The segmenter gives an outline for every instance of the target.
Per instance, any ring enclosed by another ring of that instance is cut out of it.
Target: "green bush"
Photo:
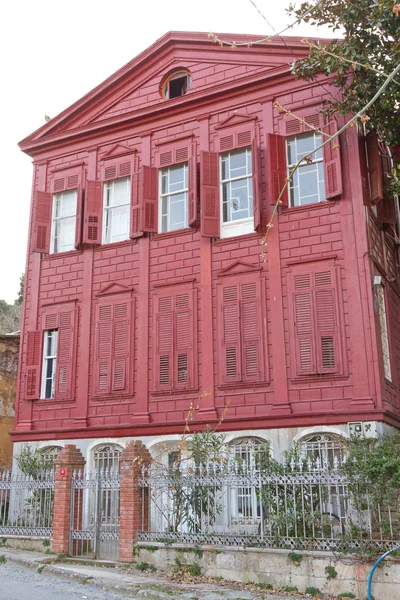
[[[321,591],[317,588],[312,586],[306,588],[305,593],[313,596],[317,596],[317,595],[321,594]]]

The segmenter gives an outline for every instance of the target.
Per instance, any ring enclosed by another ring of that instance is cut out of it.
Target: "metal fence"
[[[120,494],[120,488],[119,467],[106,469],[100,469],[92,472],[88,471],[74,472],[72,478],[71,495],[71,518],[70,555],[114,560],[118,560],[119,548]]]
[[[367,547],[386,549],[398,544],[400,539],[400,496],[386,496],[384,492],[377,499],[364,485],[357,490],[340,471],[337,463],[332,465],[313,462],[293,464],[277,473],[268,473],[256,468],[256,462],[229,460],[193,466],[190,462],[168,466],[156,464],[143,470],[140,482],[145,500],[147,493],[149,500],[149,525],[143,520],[139,541],[202,543],[292,549],[354,551]]]
[[[43,537],[50,538],[52,534],[54,490],[54,470],[45,470],[32,475],[26,475],[22,473],[14,474],[10,471],[3,471],[0,475],[0,535],[27,535],[33,537]]]

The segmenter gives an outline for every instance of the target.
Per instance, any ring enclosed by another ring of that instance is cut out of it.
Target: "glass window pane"
[[[109,209],[110,215],[110,242],[122,241],[123,240],[128,239],[129,219],[129,206],[122,206]]]
[[[74,249],[75,241],[75,230],[76,224],[75,217],[70,217],[62,219],[58,222],[57,233],[57,241],[58,251],[61,252],[68,251]]]
[[[242,150],[236,152],[230,153],[230,177],[234,178],[235,177],[244,176],[247,174],[246,161],[246,150]]]
[[[169,192],[179,191],[184,189],[184,168],[180,166],[179,167],[171,168],[169,171],[170,180],[169,181]]]
[[[63,192],[62,197],[60,211],[60,216],[63,217],[76,216],[76,204],[77,194],[76,190],[69,191]]]
[[[124,179],[119,179],[112,182],[112,196],[111,203],[113,206],[117,206],[129,203],[130,199],[130,178],[122,178]]]

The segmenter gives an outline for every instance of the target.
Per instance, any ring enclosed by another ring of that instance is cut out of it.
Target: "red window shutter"
[[[236,382],[241,380],[241,365],[240,342],[240,310],[239,289],[239,285],[224,285],[221,290],[222,296],[222,300],[221,309],[222,313],[221,326],[221,356],[222,378],[222,383]]]
[[[158,169],[154,167],[142,166],[140,181],[140,200],[142,208],[142,230],[148,232],[158,232]]]
[[[131,210],[130,233],[130,237],[133,238],[140,237],[143,232],[141,226],[141,206],[139,202],[139,174],[135,173],[132,177],[131,182]]]
[[[283,188],[288,175],[287,171],[286,152],[286,138],[282,136],[271,134],[267,134],[267,171],[268,191],[270,202],[270,204],[275,205]],[[281,198],[282,206],[288,206],[288,188],[287,186]]]
[[[362,182],[363,200],[364,206],[371,206],[371,199],[369,183],[368,176],[367,153],[366,146],[366,139],[363,135],[359,137],[359,149],[360,167]]]
[[[260,155],[256,137],[254,136],[252,143],[252,181],[253,197],[254,219],[254,229],[257,230],[260,228],[261,222],[261,180],[260,159]]]
[[[201,185],[200,196],[201,218],[201,232],[202,236],[220,238],[220,212],[219,189],[219,153],[202,151],[200,158],[200,177]]]
[[[397,224],[397,218],[395,205],[396,199],[392,197],[393,198],[385,198],[380,201],[377,206],[377,217],[380,222],[384,223]]]
[[[128,383],[128,371],[130,359],[130,330],[131,326],[130,317],[130,302],[121,302],[115,302],[114,309],[112,363],[112,382],[111,391],[127,392],[129,388]]]
[[[102,220],[103,198],[103,186],[102,182],[96,181],[87,181],[86,190],[86,196],[84,216],[84,220],[83,243],[92,244],[101,244],[102,238]]]
[[[369,181],[371,204],[377,204],[383,197],[383,176],[381,160],[379,149],[378,138],[375,132],[371,132],[366,136],[368,165],[369,175]]]
[[[188,192],[188,226],[195,226],[197,222],[197,162],[196,145],[193,143],[191,146],[191,155],[188,161],[188,177],[189,181],[188,183],[189,187]]]
[[[36,331],[27,331],[27,344],[25,386],[25,399],[38,399],[40,395],[40,371],[42,347],[42,332],[38,330]]]
[[[51,216],[52,208],[52,194],[47,192],[36,191],[34,203],[35,207],[32,232],[33,230],[33,243],[32,252],[49,253],[50,247]]]
[[[333,275],[332,271],[323,271],[314,273],[314,291],[315,313],[316,335],[317,361],[317,373],[332,373],[338,371],[339,367],[339,361],[337,337],[336,308],[335,291],[333,287]]]
[[[297,375],[313,374],[316,370],[315,351],[315,332],[313,312],[313,297],[311,276],[308,274],[294,276],[294,291],[293,296],[294,318],[295,337],[296,359],[296,371]]]
[[[111,357],[112,345],[113,323],[113,304],[101,304],[97,306],[96,317],[96,346],[95,369],[95,378],[94,385],[95,393],[101,395],[110,393],[111,389]]]
[[[175,386],[180,387],[180,386],[189,387],[193,384],[193,309],[192,302],[193,296],[189,291],[185,293],[180,293],[175,295],[175,307],[174,324],[175,328],[174,337],[174,380]]]
[[[81,246],[82,240],[82,221],[83,213],[83,198],[82,187],[78,185],[77,190],[77,196],[76,219],[75,242],[75,248],[77,249]]]
[[[324,174],[326,198],[328,199],[336,197],[342,194],[343,190],[342,185],[342,175],[340,153],[339,140],[338,135],[329,143],[324,146],[323,150],[324,158],[323,162],[324,166]],[[326,124],[322,129],[322,131],[329,136],[334,135],[338,130],[337,122],[334,120]]]
[[[55,399],[72,399],[74,396],[73,382],[72,378],[74,358],[73,354],[75,333],[75,309],[60,312],[58,322],[58,343],[56,365],[55,394]]]
[[[156,344],[156,389],[170,389],[173,385],[173,378],[172,374],[173,366],[173,297],[170,295],[156,298],[156,337],[157,335]]]
[[[259,315],[260,292],[256,282],[242,284],[240,287],[241,293],[240,316],[241,316],[241,338],[242,366],[243,381],[255,381],[261,379],[261,329]]]

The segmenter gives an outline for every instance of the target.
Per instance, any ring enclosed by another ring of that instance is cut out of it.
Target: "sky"
[[[1,79],[0,112],[2,119],[0,134],[0,165],[3,194],[0,199],[0,298],[12,303],[16,298],[19,287],[19,278],[25,269],[32,177],[31,158],[19,151],[18,142],[44,124],[46,115],[54,117],[104,80],[170,30],[242,33],[268,35],[274,33],[250,0],[202,0],[196,3],[185,0],[57,0],[14,0],[3,2],[0,9],[2,28],[0,39],[0,67]],[[291,0],[253,0],[275,30],[280,31],[292,22],[285,10]],[[302,25],[285,34],[304,36],[331,36],[328,29]]]

